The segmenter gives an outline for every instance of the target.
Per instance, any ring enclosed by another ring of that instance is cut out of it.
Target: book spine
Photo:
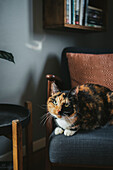
[[[92,27],[98,28],[102,28],[104,26],[93,24],[87,24],[87,26]]]
[[[76,0],[75,13],[75,24],[78,25],[79,23],[79,11],[80,9],[79,0]]]
[[[69,24],[69,0],[66,0],[66,23]]]
[[[69,0],[69,24],[71,24],[71,0]]]
[[[84,12],[85,4],[85,0],[80,0],[80,12],[79,16],[80,14],[79,19],[79,25],[83,25]]]
[[[71,24],[73,24],[73,0],[71,0]]]
[[[85,5],[85,16],[83,17],[85,17],[84,21],[84,25],[87,26],[88,13],[88,8],[89,0],[86,0]]]
[[[103,17],[103,13],[102,9],[95,8],[90,6],[88,6],[88,11],[87,22],[88,26],[90,24],[99,25],[97,26],[102,26],[103,24],[103,19],[102,15]]]
[[[103,23],[100,21],[98,21],[88,20],[88,24],[91,24],[103,26]]]
[[[75,16],[75,23],[73,24],[76,24],[76,0],[75,1],[75,8],[74,6],[75,10],[74,12]]]
[[[73,20],[72,18],[72,24],[76,25],[75,24],[75,0],[72,0],[72,5],[73,3],[72,8],[72,16]]]

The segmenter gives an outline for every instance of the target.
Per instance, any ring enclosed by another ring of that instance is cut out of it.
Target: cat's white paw
[[[55,135],[58,135],[63,133],[63,129],[59,127],[56,127],[55,130]]]
[[[76,131],[68,130],[70,129],[65,129],[64,134],[66,136],[70,136],[74,135]]]

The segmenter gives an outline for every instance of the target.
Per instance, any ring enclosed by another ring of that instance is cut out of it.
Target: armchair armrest
[[[47,77],[46,78],[51,81],[57,81],[62,82],[60,78],[58,76],[49,74],[45,76]]]

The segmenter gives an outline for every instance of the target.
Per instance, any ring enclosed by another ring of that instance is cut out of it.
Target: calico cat
[[[55,128],[55,133],[56,135],[64,133],[64,135],[69,136],[71,136],[80,129],[91,130],[96,128],[101,127],[108,123],[113,124],[112,118],[113,116],[113,92],[109,89],[105,87],[95,84],[86,84],[80,85],[75,87],[69,91],[60,91],[55,83],[53,83],[52,86],[52,96],[48,98],[47,105],[48,112],[55,118],[56,124],[59,126]]]

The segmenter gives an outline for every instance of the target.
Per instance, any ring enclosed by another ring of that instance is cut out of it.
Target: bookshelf
[[[66,30],[71,30],[98,31],[102,31],[106,29],[107,23],[107,0],[44,0],[43,3],[43,14],[44,28],[47,29]],[[76,5],[77,1],[79,2],[79,6],[78,10],[79,10],[78,14],[79,16],[79,20],[76,16],[77,12]],[[80,4],[85,3],[82,5]],[[80,19],[81,17],[82,19],[82,20]],[[82,10],[82,14],[81,13]],[[70,18],[71,16],[71,20]],[[78,19],[78,23],[77,21]]]

